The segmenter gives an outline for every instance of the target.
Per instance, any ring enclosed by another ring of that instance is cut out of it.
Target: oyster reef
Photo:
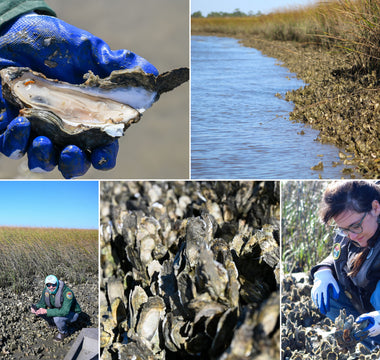
[[[85,76],[85,82],[79,85],[75,85],[46,78],[43,74],[38,73],[26,68],[8,67],[0,71],[2,82],[2,90],[4,98],[20,110],[20,114],[28,118],[36,135],[43,135],[48,137],[58,146],[75,145],[88,150],[110,143],[117,137],[121,137],[126,129],[133,123],[139,121],[142,113],[158,100],[161,94],[171,90],[188,80],[190,71],[186,68],[175,69],[157,76],[146,73],[140,69],[127,69],[114,71],[106,78],[100,78],[89,71]]]
[[[229,360],[246,358],[279,359],[280,310],[279,289],[279,182],[203,182],[183,181],[178,182],[101,182],[101,265],[102,269],[100,301],[102,359],[134,359],[138,360],[157,359],[212,359]]]
[[[284,275],[282,281],[281,304],[282,308],[281,325],[281,359],[288,360],[301,360],[305,359],[314,360],[326,359],[331,360],[351,360],[358,359],[363,360],[380,359],[380,348],[370,350],[360,342],[366,339],[368,342],[368,331],[363,331],[369,322],[356,323],[353,315],[347,315],[345,309],[340,309],[340,315],[336,318],[334,322],[320,312],[311,299],[311,291],[313,283],[309,273],[293,273]]]

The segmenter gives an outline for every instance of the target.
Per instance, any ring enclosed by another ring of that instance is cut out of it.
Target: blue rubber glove
[[[101,77],[106,77],[113,71],[119,69],[131,69],[140,66],[145,72],[158,75],[157,69],[143,58],[127,50],[120,50],[112,51],[104,41],[83,30],[77,28],[51,16],[32,14],[22,16],[2,27],[0,35],[0,68],[9,66],[28,67],[35,71],[40,72],[51,78],[76,84],[83,83],[83,75],[90,70]],[[117,139],[109,145],[95,149],[90,155],[74,146],[68,146],[59,154],[49,139],[45,137],[30,139],[31,133],[30,124],[28,120],[22,117],[17,117],[17,112],[0,96],[0,151],[12,158],[19,158],[28,152],[28,165],[31,171],[51,171],[57,165],[65,178],[77,177],[85,174],[89,168],[91,163],[98,170],[109,170],[115,166],[118,147]]]
[[[314,303],[319,309],[321,313],[325,315],[330,309],[330,300],[329,289],[331,289],[333,294],[333,298],[337,300],[339,296],[340,292],[339,286],[332,273],[333,272],[329,269],[318,270],[314,275],[314,284],[311,293],[312,299]]]
[[[372,312],[366,313],[359,316],[356,320],[357,323],[360,323],[366,320],[368,320],[369,324],[368,325],[363,331],[368,331],[368,336],[373,337],[380,335],[380,312],[378,311],[374,311]]]

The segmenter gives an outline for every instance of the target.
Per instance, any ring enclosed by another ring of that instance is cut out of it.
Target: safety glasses
[[[351,226],[347,228],[335,227],[335,230],[338,235],[344,236],[348,236],[349,233],[359,234],[363,232],[362,222],[368,213],[369,212],[365,212],[363,216],[359,222],[355,224],[352,224]]]

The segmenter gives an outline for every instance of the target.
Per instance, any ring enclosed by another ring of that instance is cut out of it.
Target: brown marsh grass
[[[98,230],[53,228],[11,227],[0,227],[0,287],[10,287],[16,292],[20,292],[29,285],[34,278],[44,278],[50,274],[54,274],[59,278],[63,278],[67,281],[74,283],[80,283],[85,282],[88,275],[95,276],[98,272]]]
[[[314,5],[286,9],[265,15],[238,18],[234,17],[216,18],[192,18],[192,33],[197,34],[204,33],[245,38],[257,37],[269,40],[293,41],[305,44],[320,46],[327,49],[338,48],[352,55],[353,65],[374,69],[378,68],[380,64],[380,0],[338,0],[334,1],[322,1]]]

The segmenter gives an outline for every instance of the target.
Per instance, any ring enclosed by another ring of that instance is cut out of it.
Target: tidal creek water
[[[319,175],[324,179],[341,178],[343,166],[339,165],[334,167],[331,163],[339,161],[338,153],[339,149],[333,146],[316,141],[318,132],[308,126],[290,121],[288,115],[294,106],[292,102],[288,102],[282,98],[287,91],[304,86],[304,82],[298,79],[284,67],[279,65],[278,60],[265,56],[259,50],[242,46],[237,39],[218,37],[192,36],[191,51],[191,178],[199,179],[318,179]],[[322,160],[325,168],[321,171],[310,170]]]

